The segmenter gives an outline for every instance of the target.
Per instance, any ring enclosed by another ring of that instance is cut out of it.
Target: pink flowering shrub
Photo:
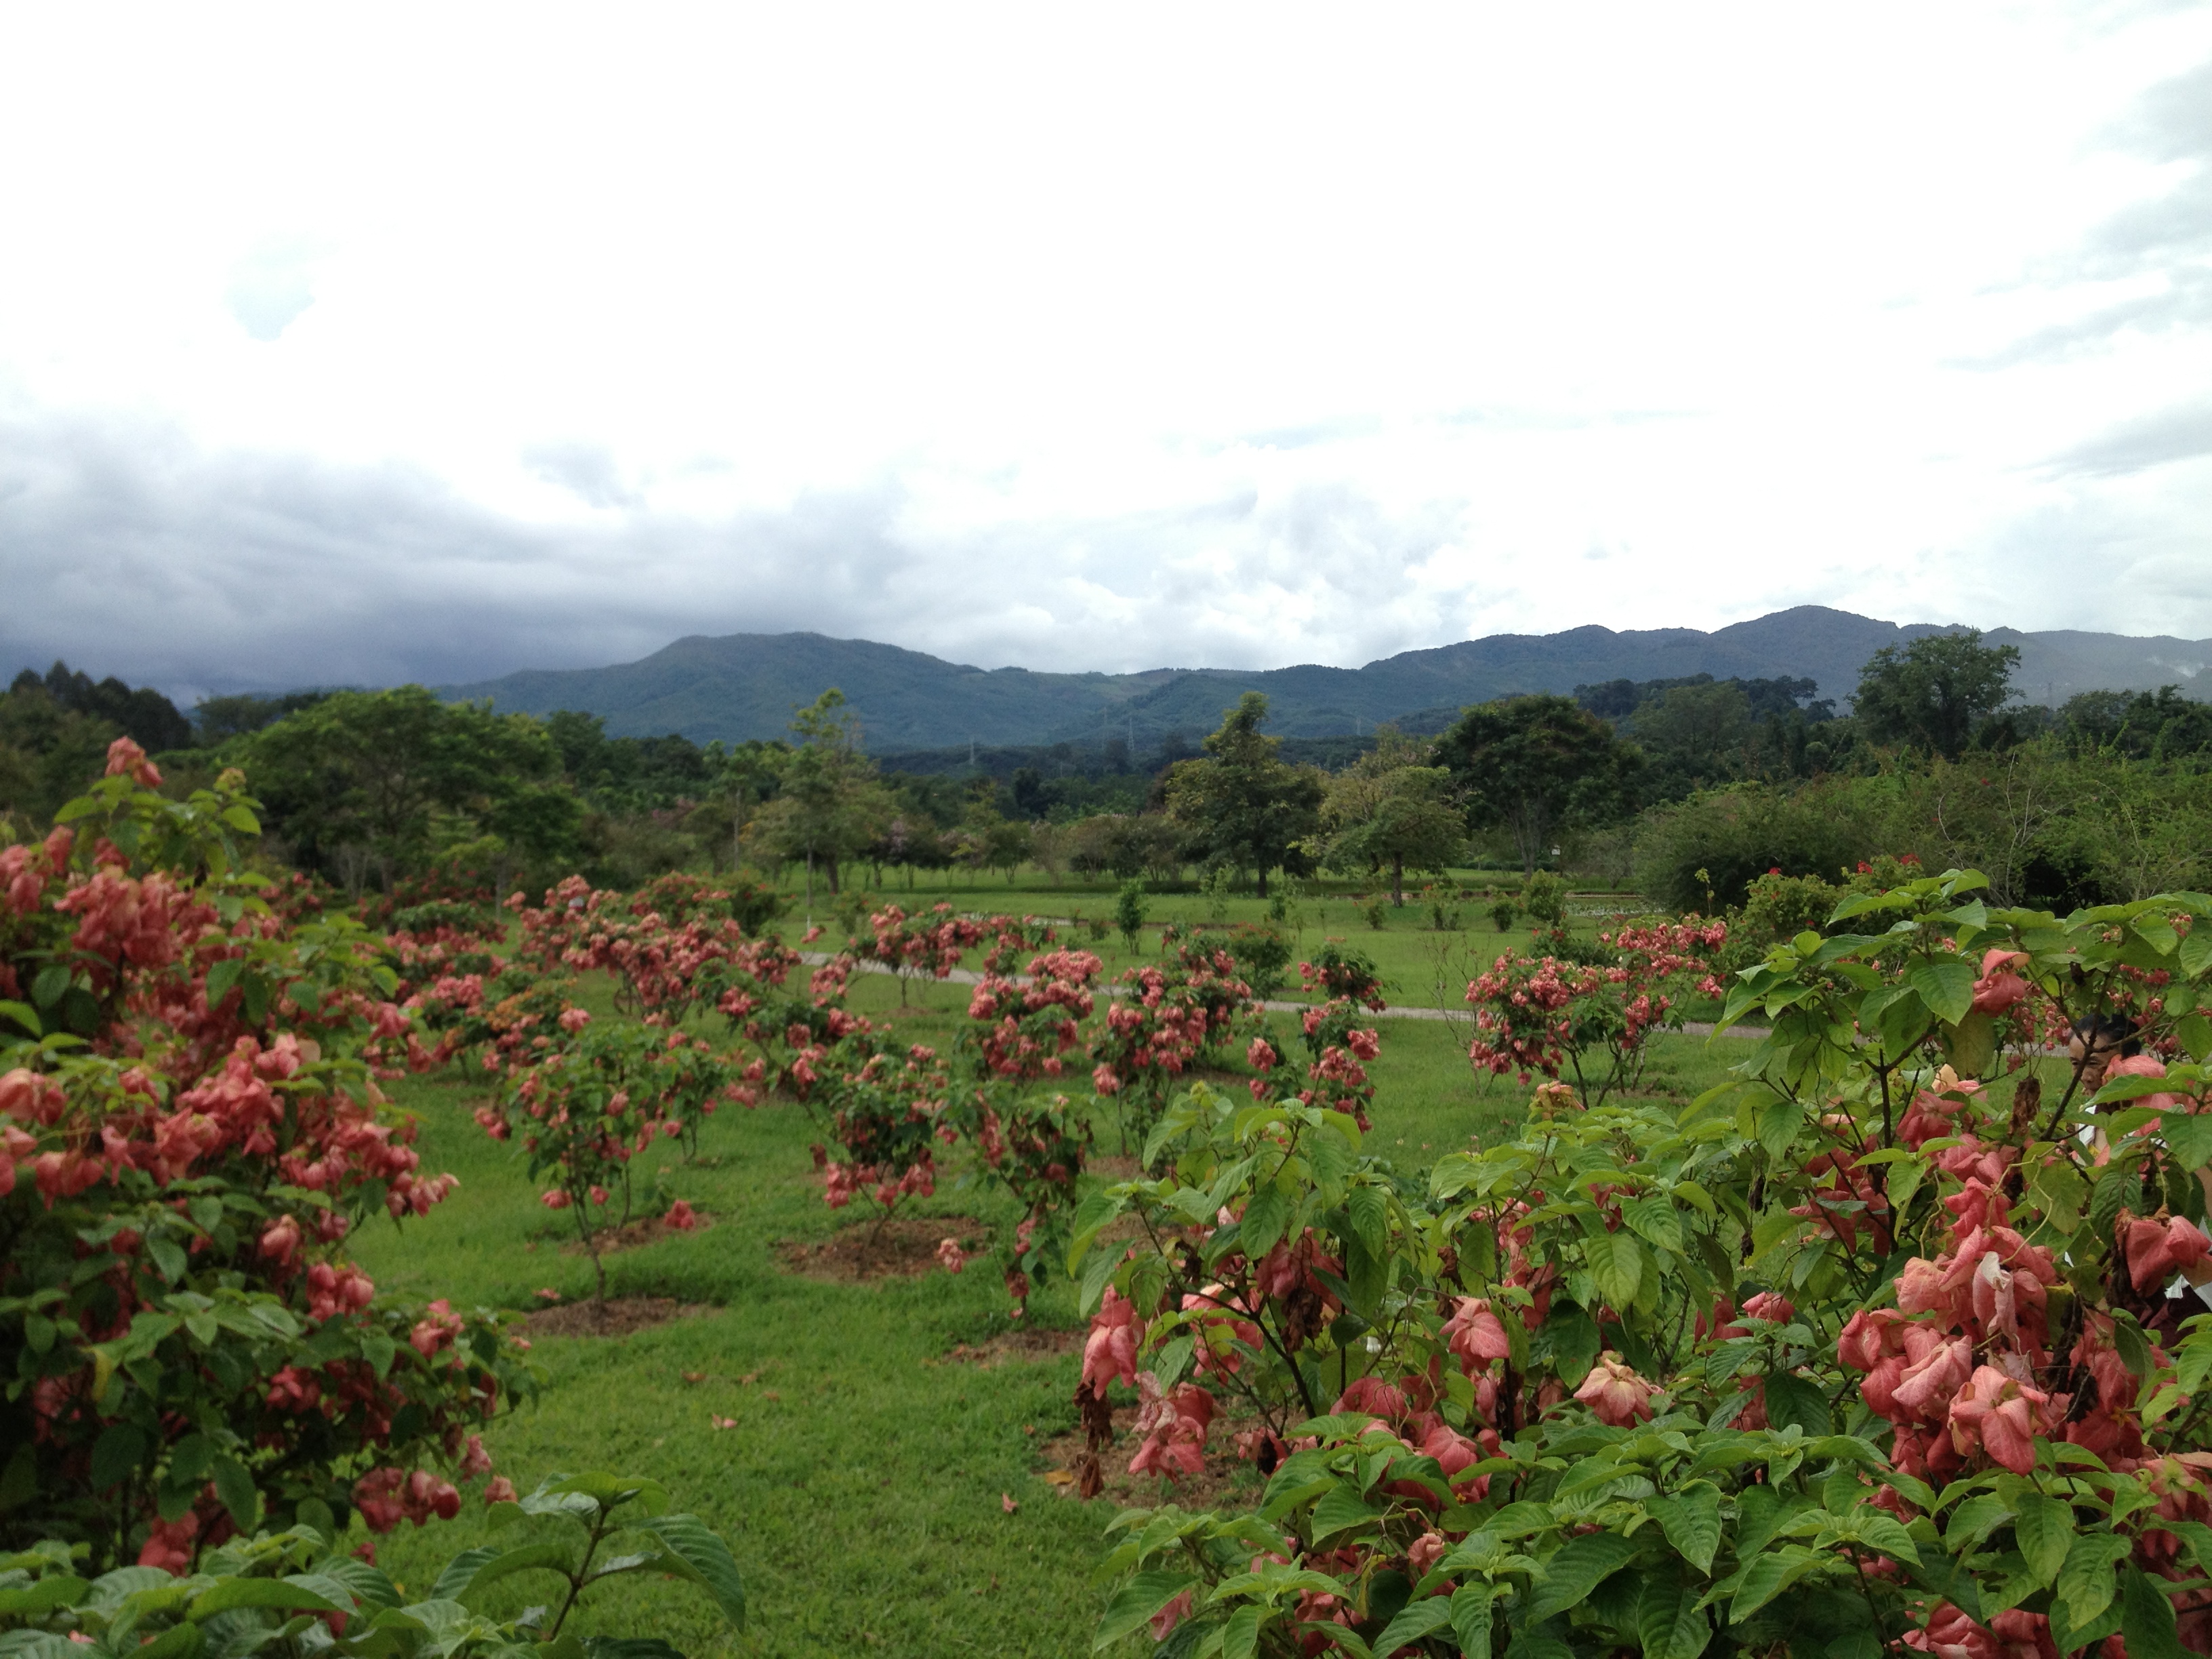
[[[1238,1028],[1257,1012],[1258,1001],[1226,951],[1184,947],[1174,965],[1125,969],[1118,981],[1122,993],[1110,1001],[1092,1041],[1094,1091],[1119,1107],[1124,1137],[1143,1137],[1156,1120],[1174,1085],[1209,1051],[1231,1041]]]
[[[814,1149],[815,1164],[824,1177],[824,1198],[831,1207],[842,1207],[858,1196],[874,1206],[878,1232],[905,1197],[934,1195],[936,1178],[935,1157],[940,1132],[952,1138],[943,1120],[951,1086],[950,1070],[936,1051],[922,1044],[902,1044],[887,1031],[857,1030],[839,1041],[823,1055],[822,1092],[839,1157],[834,1158],[818,1144]]]
[[[1680,1024],[1678,1006],[1688,989],[1717,997],[1721,992],[1706,955],[1726,942],[1726,923],[1692,921],[1624,928],[1599,939],[1613,959],[1601,965],[1507,953],[1468,986],[1465,1000],[1474,1007],[1477,1035],[1468,1051],[1472,1064],[1500,1075],[1514,1071],[1524,1084],[1538,1073],[1553,1079],[1571,1074],[1579,1093],[1598,1102],[1617,1089],[1633,1086],[1641,1073],[1649,1032]]]
[[[734,1097],[739,1078],[735,1066],[702,1040],[652,1025],[592,1020],[586,1011],[573,1007],[559,1017],[531,1060],[510,1065],[492,1102],[477,1109],[477,1121],[495,1140],[518,1139],[532,1177],[549,1182],[540,1200],[552,1212],[566,1212],[594,1266],[599,1298],[606,1293],[600,1235],[627,1223],[633,1207],[632,1161],[658,1142],[692,1133],[719,1100]]]
[[[1255,1103],[1195,1087],[1170,1104],[1154,1139],[1161,1174],[1105,1188],[1079,1210],[1070,1258],[1094,1317],[1076,1401],[1099,1457],[1111,1441],[1110,1395],[1139,1407],[1135,1462],[1170,1502],[1119,1519],[1102,1641],[1152,1625],[1196,1652],[1405,1654],[1919,1652],[1949,1659],[2212,1653],[2212,1241],[2205,1231],[2212,1100],[2212,899],[2185,894],[2058,917],[1986,908],[1971,872],[1844,897],[1826,934],[1808,929],[1735,976],[1723,1016],[1766,1025],[1729,1080],[1686,1107],[1543,1082],[1517,1134],[1442,1158],[1419,1190],[1366,1153],[1354,1118],[1297,1100]],[[1616,936],[1628,985],[1697,975],[1704,925]],[[1189,1514],[1172,1504],[1173,1488],[1229,1455],[1252,1461],[1267,1484],[1257,1497]],[[1492,1028],[1497,1037],[1568,1053],[1572,1033],[1515,1012]],[[1217,1444],[1222,1413],[1250,1425]]]
[[[179,1571],[233,1533],[310,1517],[340,1522],[361,1509],[362,1481],[424,1481],[434,1495],[473,1471],[474,1430],[529,1379],[491,1318],[393,1306],[343,1254],[344,1241],[366,1221],[422,1215],[455,1184],[420,1167],[411,1121],[389,1108],[377,1077],[428,1061],[382,944],[348,917],[325,917],[295,889],[239,867],[257,821],[237,773],[180,802],[158,795],[159,773],[126,738],[111,748],[107,775],[42,843],[0,848],[0,1548],[57,1537],[85,1546],[95,1567],[136,1561]]]
[[[1008,975],[1009,956],[1031,935],[1002,931],[968,1009],[971,1023],[957,1041],[966,1079],[956,1092],[952,1121],[970,1138],[985,1168],[1024,1207],[1010,1246],[1001,1252],[1001,1269],[1009,1293],[1019,1306],[1041,1273],[1065,1254],[1067,1215],[1088,1149],[1091,1128],[1087,1116],[1056,1087],[1072,1067],[1079,1076],[1090,1056],[1082,1041],[1082,1024],[1093,1014],[1099,959],[1089,951],[1055,948],[1031,956],[1019,981]]]

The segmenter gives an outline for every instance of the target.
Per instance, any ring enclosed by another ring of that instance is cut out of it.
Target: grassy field
[[[865,1218],[825,1207],[808,1147],[820,1134],[799,1106],[777,1103],[750,1112],[727,1107],[709,1125],[697,1164],[684,1165],[672,1143],[643,1158],[637,1178],[690,1200],[712,1224],[609,1256],[610,1295],[673,1297],[697,1312],[623,1337],[535,1337],[546,1386],[539,1400],[486,1435],[500,1469],[526,1487],[547,1471],[599,1468],[653,1477],[727,1537],[747,1577],[753,1618],[745,1635],[731,1638],[704,1601],[678,1587],[616,1588],[584,1628],[663,1635],[694,1654],[1073,1655],[1086,1652],[1102,1597],[1089,1582],[1112,1503],[1080,1504],[1046,1480],[1048,1440],[1073,1427],[1076,1310],[1064,1282],[1034,1295],[1025,1325],[1066,1334],[1060,1344],[1012,1347],[1008,1297],[987,1261],[964,1272],[840,1282],[790,1270],[778,1246],[821,1240]],[[400,1102],[421,1115],[425,1166],[458,1173],[461,1188],[423,1221],[364,1230],[358,1257],[386,1291],[521,1311],[589,1296],[592,1267],[525,1177],[520,1153],[488,1139],[469,1117],[478,1085],[453,1072],[395,1085]],[[1371,1149],[1410,1170],[1518,1117],[1526,1097],[1517,1083],[1472,1077],[1459,1033],[1438,1021],[1387,1021]],[[1338,932],[1392,965],[1394,998],[1411,1001],[1429,939],[1495,954],[1496,934],[1351,930],[1348,903],[1307,899],[1306,948]],[[1109,896],[988,882],[896,899],[947,898],[962,908],[1102,914]],[[380,1559],[405,1583],[425,1582],[451,1553],[480,1540],[477,1510],[453,1523],[386,1539]],[[1011,1205],[957,1159],[920,1215],[972,1219],[1002,1237],[1016,1218]],[[1650,1083],[1684,1094],[1717,1079],[1732,1047],[1671,1036],[1658,1042]],[[949,1041],[965,1012],[961,988],[927,984],[898,1021],[920,1041]],[[855,981],[853,1004],[867,1012],[896,1007],[900,988],[880,975]],[[605,985],[586,982],[583,996],[611,1018]],[[1232,920],[1257,918],[1257,900],[1231,900]],[[1098,947],[1115,966],[1124,959],[1118,934]],[[1291,1016],[1274,1016],[1279,1041],[1291,1042]],[[1156,920],[1173,914],[1173,897],[1154,901]]]
[[[1524,918],[1502,935],[1491,922],[1485,890],[1517,891],[1519,877],[1462,870],[1433,879],[1435,892],[1456,925],[1440,930],[1410,877],[1405,906],[1390,906],[1386,890],[1353,887],[1340,880],[1293,883],[1284,895],[1288,912],[1285,924],[1299,953],[1310,953],[1332,939],[1375,961],[1391,1002],[1463,1011],[1464,986],[1505,947],[1528,944],[1529,925]],[[843,917],[861,906],[894,902],[910,913],[942,901],[962,911],[1006,911],[1111,924],[1119,884],[1106,878],[1088,884],[1071,875],[1054,884],[1035,867],[1024,867],[1012,882],[994,873],[962,874],[908,887],[896,878],[880,889],[855,884],[842,898],[817,890],[811,915],[833,939],[843,938]],[[1214,898],[1186,884],[1182,889],[1146,894],[1147,931],[1133,952],[1109,925],[1102,940],[1079,927],[1075,941],[1101,955],[1109,976],[1135,963],[1157,959],[1161,924],[1257,923],[1269,919],[1270,902],[1247,891]],[[1597,927],[1593,917],[1575,916],[1571,924],[1586,934]],[[796,899],[786,923],[804,923],[805,905]],[[1371,926],[1369,911],[1379,898],[1382,927]],[[1576,906],[1594,910],[1602,900]]]

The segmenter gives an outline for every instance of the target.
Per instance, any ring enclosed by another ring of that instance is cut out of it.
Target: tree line
[[[1266,732],[1267,699],[1249,692],[1193,752],[1164,755],[1155,770],[1046,778],[1032,765],[1000,777],[890,769],[865,753],[853,713],[835,690],[796,714],[786,739],[697,745],[681,737],[609,738],[599,716],[562,711],[543,720],[441,699],[421,687],[207,699],[187,718],[157,692],[55,667],[20,676],[0,702],[0,809],[27,836],[98,766],[116,734],[156,750],[183,787],[236,766],[247,774],[283,856],[358,896],[456,885],[497,889],[575,872],[629,885],[674,867],[789,869],[809,886],[836,892],[863,866],[875,882],[956,869],[1176,881],[1194,867],[1249,878],[1263,895],[1273,876],[1333,872],[1380,881],[1401,900],[1407,876],[1486,858],[1521,867],[1603,867],[1679,908],[1737,903],[1765,872],[1828,878],[1871,856],[1906,854],[1973,863],[2018,901],[2067,906],[2203,878],[2203,771],[2212,754],[2212,707],[2178,692],[2087,692],[2052,710],[2012,701],[2016,651],[1962,631],[1877,652],[1843,714],[1806,679],[1615,681],[1469,707],[1439,734],[1382,731],[1339,745],[1328,771]]]

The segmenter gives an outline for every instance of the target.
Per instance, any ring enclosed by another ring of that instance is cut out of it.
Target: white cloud
[[[1748,4],[1674,14],[1627,5],[1595,11],[1257,8],[676,9],[606,15],[556,9],[143,11],[121,30],[56,9],[0,22],[0,143],[29,155],[0,279],[0,650],[191,686],[485,674],[637,655],[678,633],[816,627],[986,662],[1085,667],[1343,662],[1498,629],[1717,624],[1812,600],[1893,617],[2212,634],[2202,388],[2212,374],[2210,7],[1882,6],[1832,15]]]

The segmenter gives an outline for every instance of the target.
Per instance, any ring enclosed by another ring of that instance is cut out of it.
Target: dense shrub
[[[562,1630],[590,1586],[624,1574],[651,1573],[690,1583],[708,1595],[732,1625],[743,1627],[746,1607],[742,1579],[725,1543],[695,1516],[667,1513],[667,1493],[653,1481],[596,1474],[550,1477],[525,1498],[508,1493],[491,1510],[503,1541],[456,1555],[417,1601],[374,1565],[346,1553],[335,1531],[307,1524],[215,1547],[189,1575],[157,1565],[122,1567],[88,1580],[78,1573],[85,1547],[52,1539],[0,1560],[0,1650],[12,1654],[84,1656],[84,1659],[218,1654],[410,1659],[544,1653],[550,1659],[677,1659],[676,1650],[659,1638],[579,1638]],[[502,1618],[487,1612],[491,1590],[515,1578],[548,1598]]]
[[[0,849],[0,1363],[9,1383],[0,1412],[0,1536],[16,1543],[55,1537],[84,1543],[95,1566],[134,1559],[178,1568],[230,1533],[305,1519],[340,1525],[357,1507],[374,1527],[454,1510],[459,1495],[438,1468],[468,1476],[488,1468],[472,1431],[529,1379],[490,1317],[392,1306],[340,1252],[347,1235],[370,1218],[423,1213],[454,1185],[419,1168],[412,1123],[386,1103],[376,1079],[434,1059],[414,1035],[376,941],[350,919],[286,915],[287,890],[240,868],[240,848],[258,826],[236,773],[180,803],[155,793],[159,774],[123,738],[94,792],[68,805],[45,842]]]
[[[2212,1320],[2186,1285],[2212,1279],[2199,1170],[2212,1158],[2212,901],[2185,894],[2069,919],[1986,906],[1978,877],[1954,872],[1846,899],[1833,921],[1868,929],[1785,942],[1736,981],[1725,1012],[1771,1027],[1733,1079],[1682,1109],[1626,1097],[1594,1107],[1559,1084],[1540,1085],[1519,1133],[1441,1160],[1419,1188],[1368,1152],[1350,1118],[1289,1101],[1254,1107],[1195,1088],[1172,1103],[1146,1149],[1163,1173],[1105,1189],[1081,1208],[1071,1259],[1094,1317],[1077,1400],[1103,1455],[1109,1389],[1138,1390],[1136,1473],[1195,1474],[1220,1418],[1268,1481],[1258,1499],[1191,1513],[1171,1504],[1119,1517],[1102,1643],[1144,1627],[1172,1654],[1480,1654],[1923,1653],[1965,1659],[2103,1650],[2111,1657],[2212,1650]],[[2071,1034],[2068,1060],[2032,1062]]]
[[[1753,880],[1770,872],[1831,878],[1878,849],[1866,820],[1871,816],[1843,781],[1832,781],[1792,792],[1754,783],[1709,792],[1645,814],[1638,825],[1637,866],[1640,889],[1654,902],[1674,913],[1742,906]]]

